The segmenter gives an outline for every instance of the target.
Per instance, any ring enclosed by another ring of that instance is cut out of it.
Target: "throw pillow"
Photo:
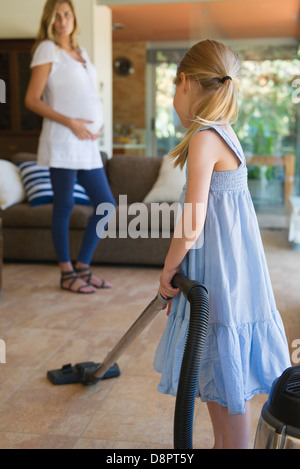
[[[143,201],[144,203],[161,202],[178,202],[180,198],[181,193],[186,180],[185,169],[181,170],[180,167],[173,168],[173,163],[167,154],[163,158],[158,177],[154,185]]]
[[[51,204],[53,201],[53,191],[51,181],[49,168],[37,165],[36,162],[24,162],[18,163],[28,202],[31,207],[46,204]],[[91,205],[90,200],[84,188],[76,182],[74,186],[74,198],[75,204],[87,205]]]
[[[21,178],[19,169],[16,165],[8,161],[4,160],[0,160],[0,208],[4,210],[13,205],[22,202],[26,196],[23,184]]]

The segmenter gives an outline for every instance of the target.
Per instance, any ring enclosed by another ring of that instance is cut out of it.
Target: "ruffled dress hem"
[[[253,323],[249,322],[238,325],[226,326],[216,323],[208,325],[207,335],[200,364],[198,388],[196,397],[200,397],[203,402],[214,401],[227,408],[230,414],[241,414],[245,412],[245,402],[257,394],[268,394],[274,379],[280,375],[282,371],[290,366],[289,355],[280,351],[288,349],[281,318],[277,310],[272,312],[272,319],[258,321]],[[187,301],[184,318],[174,312],[176,305],[172,307],[167,326],[156,353],[154,363],[154,370],[162,374],[158,388],[159,392],[176,396],[180,376],[181,364],[188,332],[189,316],[189,305]],[[182,301],[186,301],[181,293],[176,299],[180,305]],[[274,343],[273,348],[271,352],[267,345],[269,339]],[[173,357],[173,361],[169,361],[169,357]]]

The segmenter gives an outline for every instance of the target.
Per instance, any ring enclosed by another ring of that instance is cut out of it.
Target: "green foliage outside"
[[[235,126],[235,130],[241,141],[246,154],[253,155],[281,155],[295,152],[297,120],[297,106],[292,97],[295,90],[293,83],[300,73],[299,60],[279,60],[249,61],[243,62],[240,95],[240,109],[239,118]]]
[[[269,155],[278,156],[286,154],[295,154],[297,138],[297,119],[298,105],[293,98],[295,91],[295,80],[300,77],[299,59],[287,60],[275,59],[254,61],[246,60],[242,62],[242,73],[240,91],[240,108],[238,121],[234,124],[234,128],[241,142],[246,155]],[[156,84],[157,88],[156,103],[156,133],[158,148],[158,154],[165,154],[182,140],[185,131],[181,126],[179,120],[174,115],[175,111],[170,112],[173,107],[173,96],[174,86],[172,80],[176,71],[176,64],[162,62],[156,69]],[[266,167],[249,167],[249,179],[279,180],[284,176],[280,168]]]

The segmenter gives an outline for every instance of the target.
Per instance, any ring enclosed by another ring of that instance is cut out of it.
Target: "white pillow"
[[[26,196],[19,169],[16,165],[8,161],[4,160],[0,160],[0,208],[4,210],[13,205],[22,202],[26,197]]]
[[[184,185],[186,180],[185,166],[182,171],[178,165],[175,169],[173,166],[173,162],[168,155],[164,155],[163,159],[158,177],[154,185],[150,191],[144,199],[143,203],[162,202],[178,202]]]

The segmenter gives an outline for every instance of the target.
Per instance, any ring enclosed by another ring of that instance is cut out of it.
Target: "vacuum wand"
[[[122,354],[127,348],[138,336],[154,318],[165,306],[170,300],[163,298],[159,293],[150,303],[134,323],[120,340],[115,346],[107,355],[94,375],[95,379],[101,379],[105,374]]]
[[[125,350],[138,336],[145,328],[167,304],[172,298],[165,299],[159,292],[158,294],[151,302],[121,339],[107,355],[97,370],[93,375],[94,379],[101,379],[105,374],[115,363]],[[192,288],[199,285],[197,282],[189,280],[181,274],[177,273],[172,280],[172,286],[181,290],[187,299]]]
[[[172,298],[165,299],[159,293],[149,304],[134,323],[114,347],[107,355],[102,363],[86,362],[78,363],[73,366],[69,364],[64,365],[61,369],[49,370],[46,377],[55,385],[59,385],[79,383],[86,385],[96,384],[100,380],[118,377],[120,374],[120,370],[116,361],[153,319],[167,304]],[[189,301],[189,294],[198,283],[188,279],[181,274],[177,273],[172,280],[172,286],[180,289]]]

